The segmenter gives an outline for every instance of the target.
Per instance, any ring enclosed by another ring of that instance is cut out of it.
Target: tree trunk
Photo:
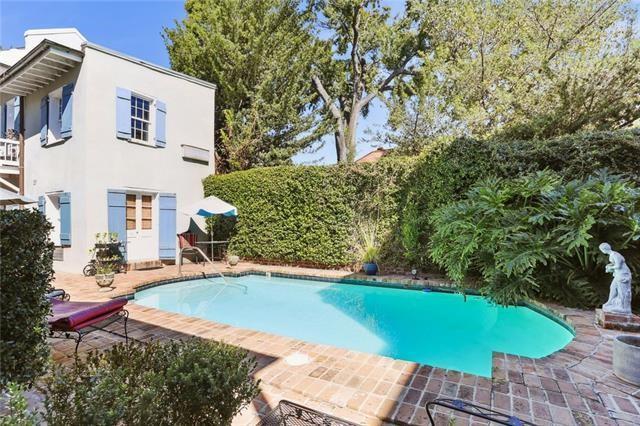
[[[348,126],[346,134],[346,139],[345,143],[347,151],[347,161],[352,163],[355,159],[357,139],[356,136],[357,130],[357,126],[360,113],[360,107],[356,106],[353,111],[349,114],[348,121]]]

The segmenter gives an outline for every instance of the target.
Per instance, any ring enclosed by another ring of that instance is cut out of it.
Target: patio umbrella
[[[30,198],[7,190],[0,188],[0,206],[18,205],[22,205],[36,203],[36,201]]]
[[[191,217],[191,222],[193,222],[204,232],[206,232],[206,223],[204,218],[220,215],[229,217],[233,217],[237,216],[237,208],[234,206],[214,196],[209,196],[188,206],[181,210],[183,214],[185,214]],[[210,227],[210,239],[213,240],[213,229]]]
[[[237,208],[230,204],[214,196],[209,196],[183,209],[182,212],[190,216],[194,216],[196,215],[204,217],[209,217],[217,215],[232,216],[237,216]]]

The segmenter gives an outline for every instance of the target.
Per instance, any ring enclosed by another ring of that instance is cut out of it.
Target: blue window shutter
[[[176,224],[176,198],[175,194],[159,194],[159,255],[160,259],[176,259],[176,241],[177,237]]]
[[[41,214],[45,215],[46,213],[46,207],[45,196],[39,196],[38,199],[38,209]]]
[[[116,88],[116,137],[122,139],[131,140],[131,91],[123,88]]]
[[[14,99],[14,119],[13,128],[16,133],[19,133],[21,130],[20,113],[21,97],[17,96]]]
[[[117,239],[124,243],[124,247],[126,247],[127,238],[126,223],[126,192],[119,190],[108,190],[108,232],[113,233],[117,233],[118,235]],[[126,260],[126,248],[124,254]]]
[[[2,107],[0,111],[0,137],[4,138],[5,136],[6,138],[7,124],[7,105],[2,103]]]
[[[71,83],[64,86],[62,90],[62,106],[61,129],[61,137],[68,140],[72,135],[72,119],[73,97],[74,85],[75,84]]]
[[[70,193],[66,192],[61,194],[59,198],[60,214],[60,238],[62,246],[71,246],[71,197]]]
[[[155,146],[163,148],[166,146],[166,105],[164,102],[157,100],[156,103],[156,121],[155,142]]]
[[[49,104],[49,99],[47,95],[41,99],[40,108],[40,138],[41,146],[45,146],[47,144],[48,134],[48,126]]]

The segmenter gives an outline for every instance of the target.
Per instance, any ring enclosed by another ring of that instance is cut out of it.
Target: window
[[[131,95],[131,135],[132,139],[140,141],[149,142],[150,113],[150,101],[136,95]]]
[[[136,194],[126,194],[126,230],[136,230]]]
[[[152,229],[152,195],[141,195],[142,209],[142,229],[147,230]]]

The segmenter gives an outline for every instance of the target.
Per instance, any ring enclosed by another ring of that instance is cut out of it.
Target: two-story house
[[[115,231],[126,245],[126,257],[130,264],[176,260],[176,234],[188,227],[189,217],[180,213],[181,208],[203,198],[202,179],[214,172],[214,109],[215,85],[90,43],[75,29],[28,30],[25,34],[25,48],[0,52],[1,144],[11,148],[11,160],[18,177],[4,176],[4,180],[24,194],[38,200],[38,207],[54,226],[52,239],[57,247],[54,266],[57,270],[80,272],[89,259],[96,233]]]

